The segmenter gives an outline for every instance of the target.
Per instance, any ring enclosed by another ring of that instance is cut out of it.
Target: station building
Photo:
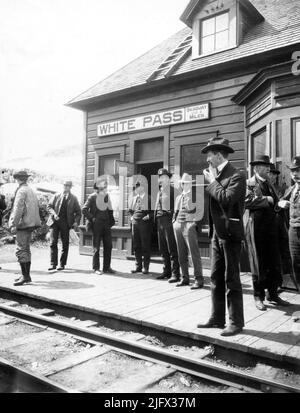
[[[112,190],[113,198],[126,200],[126,179],[120,171],[126,169],[128,175],[141,174],[148,178],[163,167],[178,175],[187,172],[195,176],[201,174],[207,166],[206,157],[200,152],[210,138],[217,136],[229,139],[236,152],[231,158],[235,166],[250,175],[249,162],[260,154],[268,154],[280,170],[282,183],[290,184],[289,172],[286,166],[293,156],[300,154],[300,10],[297,0],[191,0],[180,18],[186,27],[148,52],[69,102],[68,106],[83,111],[85,121],[83,191],[83,203],[93,191],[93,184],[98,175],[115,175],[115,186]],[[113,252],[115,256],[128,257],[132,256],[131,231],[126,211],[116,211],[117,226],[113,228]],[[208,219],[206,212],[203,219],[199,241],[202,257],[209,263]],[[92,236],[82,227],[80,252],[84,254],[91,254]],[[153,251],[158,248],[154,236]]]

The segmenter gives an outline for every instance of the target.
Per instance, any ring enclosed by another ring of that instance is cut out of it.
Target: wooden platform
[[[244,332],[240,335],[232,338],[222,338],[219,330],[200,330],[196,328],[197,323],[206,321],[210,314],[210,296],[209,271],[205,270],[205,289],[193,291],[188,287],[178,288],[166,281],[159,281],[155,278],[161,270],[161,264],[151,264],[151,270],[155,273],[150,276],[129,274],[135,263],[122,260],[113,260],[112,267],[119,272],[113,276],[96,276],[90,271],[91,265],[91,257],[79,256],[77,247],[73,247],[70,252],[69,269],[61,273],[50,274],[46,271],[49,266],[49,251],[42,249],[33,251],[32,277],[34,283],[21,287],[13,287],[13,281],[19,268],[17,263],[2,264],[3,268],[0,272],[0,287],[9,290],[16,290],[29,296],[59,303],[63,303],[71,307],[90,310],[88,311],[170,332],[182,336],[192,337],[206,342],[278,360],[285,360],[300,365],[300,325],[292,320],[293,315],[300,311],[300,295],[292,292],[285,292],[280,296],[289,301],[292,306],[284,308],[278,308],[270,305],[267,312],[260,312],[255,308],[253,299],[251,277],[246,274],[242,275],[246,325]]]

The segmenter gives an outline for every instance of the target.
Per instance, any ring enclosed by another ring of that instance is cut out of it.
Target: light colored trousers
[[[175,222],[173,225],[174,229],[175,237],[177,245],[179,262],[182,272],[182,281],[189,281],[189,256],[190,254],[193,263],[195,280],[201,283],[204,281],[202,264],[199,246],[198,245],[198,238],[196,226],[195,222],[189,222],[181,223]]]
[[[17,243],[16,255],[19,263],[24,263],[31,262],[31,253],[30,249],[31,237],[33,230],[31,229],[27,229],[23,230],[17,230],[16,237],[16,245]]]

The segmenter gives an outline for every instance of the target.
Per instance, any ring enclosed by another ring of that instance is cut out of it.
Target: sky
[[[81,143],[83,136],[83,117],[81,112],[63,105],[70,100],[134,59],[144,53],[184,27],[179,19],[189,0],[23,0],[0,0],[0,160],[2,164],[12,159],[38,156],[44,153],[64,146]]]

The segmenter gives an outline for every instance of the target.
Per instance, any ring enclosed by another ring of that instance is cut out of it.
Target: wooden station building
[[[236,167],[252,172],[248,166],[250,161],[258,154],[268,154],[282,172],[281,179],[287,184],[291,183],[287,165],[293,156],[300,155],[300,10],[297,0],[190,0],[181,17],[186,27],[156,47],[69,102],[68,106],[83,111],[85,120],[83,195],[83,203],[92,192],[95,179],[104,174],[115,175],[116,185],[112,192],[123,200],[126,195],[126,185],[121,184],[125,178],[115,173],[116,160],[128,168],[128,174],[156,175],[159,168],[164,166],[176,174],[188,173],[198,176],[207,166],[206,157],[200,152],[210,138],[216,136],[227,138],[236,151],[232,158]],[[127,257],[132,255],[131,233],[126,211],[116,211],[117,226],[113,228],[113,252],[115,256]],[[207,215],[204,216],[199,243],[203,258],[209,258],[209,248]],[[92,237],[82,228],[80,253],[87,254],[91,253]],[[155,238],[152,245],[155,251]]]

